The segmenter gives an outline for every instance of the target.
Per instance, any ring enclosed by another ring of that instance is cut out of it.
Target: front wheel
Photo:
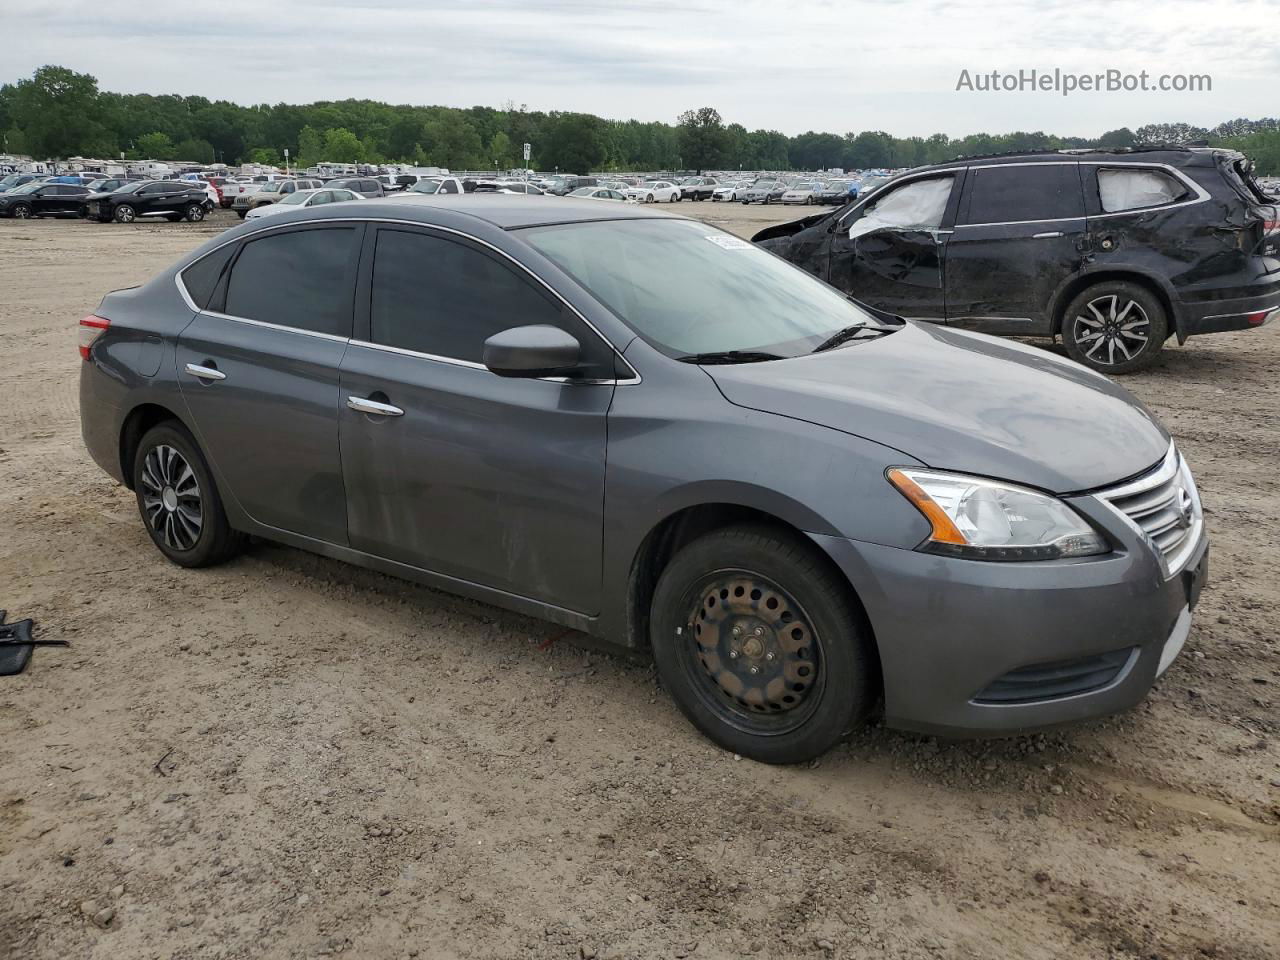
[[[1061,333],[1068,354],[1079,363],[1103,373],[1111,375],[1131,373],[1148,367],[1157,360],[1168,333],[1168,316],[1158,298],[1145,287],[1126,281],[1107,281],[1088,288],[1071,301],[1063,315]]]
[[[191,204],[186,208],[185,217],[189,222],[197,222],[201,221],[205,218],[206,212],[204,205],[200,204]]]
[[[156,425],[144,435],[135,454],[132,478],[139,510],[148,533],[158,549],[173,563],[186,567],[204,567],[224,562],[240,550],[244,536],[230,527],[210,471],[193,437],[181,424],[171,421]]]
[[[645,203],[655,203],[655,196],[651,193],[646,196]]]
[[[32,215],[32,210],[30,206],[26,204],[18,204],[13,209],[13,217],[17,219],[29,219]]]
[[[845,583],[812,545],[793,535],[764,526],[744,525],[711,532],[684,547],[664,570],[656,587],[651,610],[651,643],[660,678],[688,719],[711,740],[728,750],[767,763],[799,763],[820,756],[866,717],[874,703],[874,667],[862,617]]]

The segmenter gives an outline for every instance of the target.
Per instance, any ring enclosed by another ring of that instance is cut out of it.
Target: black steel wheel
[[[165,556],[178,565],[189,567],[207,566],[226,560],[240,549],[244,538],[230,527],[210,471],[193,438],[182,425],[174,421],[155,426],[144,435],[135,453],[132,479],[140,514],[152,540]]]
[[[772,763],[799,763],[824,753],[868,714],[873,704],[874,661],[862,615],[846,581],[812,545],[785,531],[752,525],[731,527],[705,535],[683,548],[664,569],[654,594],[651,616],[651,641],[660,676],[683,713],[714,742],[741,755]]]

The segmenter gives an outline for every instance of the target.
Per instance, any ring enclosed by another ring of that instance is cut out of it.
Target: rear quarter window
[[[1144,168],[1098,168],[1097,176],[1100,207],[1105,212],[1118,212],[1158,206],[1178,201],[1188,194],[1185,184],[1163,171]]]
[[[207,308],[221,276],[235,249],[235,244],[227,244],[194,262],[181,272],[181,281],[191,299],[200,310]]]

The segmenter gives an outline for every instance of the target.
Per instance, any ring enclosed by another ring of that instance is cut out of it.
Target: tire
[[[1069,303],[1062,317],[1060,333],[1069,356],[1083,365],[1107,375],[1121,375],[1145,369],[1156,362],[1168,334],[1168,316],[1159,299],[1146,286],[1126,281],[1106,281],[1087,288]]]
[[[113,219],[119,223],[133,223],[136,219],[136,210],[131,204],[121,204],[114,210]]]
[[[673,203],[678,201],[681,199],[681,195],[677,192],[674,192],[669,199],[669,202]]]
[[[688,544],[673,558],[659,578],[651,608],[651,643],[660,678],[685,716],[711,740],[727,750],[766,763],[799,763],[817,758],[867,717],[875,701],[875,668],[862,618],[843,579],[826,564],[813,546],[798,537],[763,525],[742,525],[714,531]]]
[[[158,549],[172,562],[180,566],[194,568],[215,565],[228,560],[242,549],[245,535],[231,528],[208,466],[192,435],[178,421],[166,421],[152,428],[142,437],[134,457],[132,476],[137,503],[145,528]]]
[[[655,196],[651,193],[646,196],[645,203],[655,203]]]
[[[15,219],[30,219],[33,214],[32,208],[26,204],[18,204],[13,208],[12,215]]]
[[[187,221],[192,222],[200,222],[205,218],[206,210],[204,204],[196,204],[192,203],[186,208],[184,216]]]

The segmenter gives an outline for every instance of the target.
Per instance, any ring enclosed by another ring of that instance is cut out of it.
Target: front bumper
[[[1154,553],[1138,534],[1100,514],[1092,518],[1106,528],[1117,549],[1106,556],[1081,560],[1016,563],[979,562],[811,534],[848,577],[862,601],[875,636],[883,673],[886,723],[893,727],[949,736],[1005,735],[1098,717],[1128,709],[1141,701],[1181,648],[1190,626],[1190,614],[1207,577],[1207,540],[1202,533],[1183,570],[1166,580]],[[1080,692],[1072,692],[1061,677],[1092,676],[1097,682]]]

